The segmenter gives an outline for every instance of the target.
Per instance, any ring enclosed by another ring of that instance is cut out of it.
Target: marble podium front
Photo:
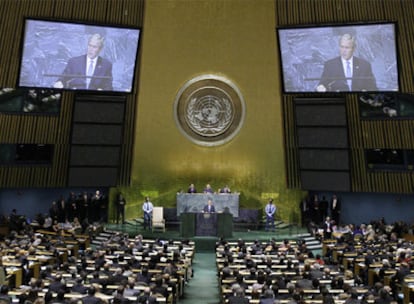
[[[216,236],[217,234],[217,214],[215,213],[200,213],[196,214],[196,235],[199,236]]]
[[[233,216],[229,213],[182,213],[180,217],[180,233],[181,237],[208,236],[215,236],[229,238],[227,237],[232,237],[233,231]]]
[[[198,193],[194,194],[182,193],[178,193],[176,198],[177,206],[177,216],[179,216],[183,213],[198,213],[202,212],[204,207],[209,199],[212,200],[215,207],[216,212],[220,213],[225,212],[225,208],[227,208],[229,213],[231,213],[234,218],[239,216],[239,193],[221,194],[206,194]]]

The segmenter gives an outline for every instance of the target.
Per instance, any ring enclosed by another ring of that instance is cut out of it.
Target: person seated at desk
[[[215,213],[215,208],[211,199],[209,199],[207,205],[204,206],[203,211],[205,213]]]
[[[60,223],[56,220],[54,220],[53,225],[51,227],[52,232],[60,232],[61,228],[61,227]]]
[[[10,295],[8,294],[9,292],[9,288],[7,284],[5,284],[6,282],[6,277],[4,268],[1,266],[3,268],[2,272],[4,273],[1,283],[2,284],[0,287],[0,299],[1,303],[12,303],[12,299]]]
[[[152,295],[152,292],[150,287],[145,287],[143,290],[143,291],[137,298],[136,302],[139,303],[157,303],[157,299]]]
[[[195,184],[190,184],[187,191],[189,193],[197,193],[197,191],[194,185]]]
[[[83,304],[98,304],[102,303],[101,299],[100,298],[96,296],[96,291],[95,287],[91,285],[88,289],[87,291],[87,295],[81,299],[82,303]]]
[[[228,186],[227,184],[224,188],[220,189],[219,193],[223,194],[227,194],[231,193],[231,190]]]
[[[73,220],[72,225],[73,229],[73,233],[78,234],[80,234],[82,230],[82,226],[78,218],[76,216]]]
[[[203,191],[205,193],[209,193],[213,194],[214,192],[210,184],[207,184]]]

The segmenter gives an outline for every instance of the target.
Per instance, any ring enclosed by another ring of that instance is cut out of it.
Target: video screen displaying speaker
[[[319,94],[358,92],[396,92],[400,90],[399,81],[396,22],[375,22],[369,23],[365,22],[354,24],[339,24],[301,25],[277,28],[277,35],[279,46],[284,93],[312,93]],[[344,63],[349,62],[348,71]]]
[[[25,22],[22,43],[22,49],[18,82],[18,87],[33,88],[41,88],[82,91],[131,93],[133,89],[137,57],[141,32],[139,28],[115,26],[114,25],[58,20],[27,18]]]

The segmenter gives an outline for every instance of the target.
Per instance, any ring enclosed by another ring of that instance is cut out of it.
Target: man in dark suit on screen
[[[371,68],[371,64],[367,61],[353,55],[356,47],[356,42],[355,37],[349,34],[343,34],[339,41],[339,46],[340,56],[325,62],[323,72],[319,84],[316,89],[319,92],[333,92],[362,91],[377,91],[376,81]]]
[[[70,58],[61,76],[54,85],[55,88],[63,88],[87,90],[97,90],[110,91],[113,89],[112,82],[112,63],[108,60],[100,56],[99,56],[104,44],[104,38],[99,34],[90,35],[88,42],[87,53],[77,57]]]

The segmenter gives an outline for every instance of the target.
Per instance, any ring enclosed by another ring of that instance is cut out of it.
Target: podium
[[[216,213],[197,213],[196,216],[196,235],[199,236],[217,236],[217,230],[218,214]]]
[[[195,228],[196,222],[195,217],[196,219],[196,213],[182,213],[180,216],[180,236],[186,238],[190,238],[195,236]]]
[[[233,217],[231,213],[181,213],[180,218],[180,236],[183,237],[188,238],[196,236],[212,236],[228,238],[233,236]]]
[[[233,236],[233,215],[230,213],[220,213],[219,215],[218,213],[217,224],[217,236],[219,237],[228,238]]]

